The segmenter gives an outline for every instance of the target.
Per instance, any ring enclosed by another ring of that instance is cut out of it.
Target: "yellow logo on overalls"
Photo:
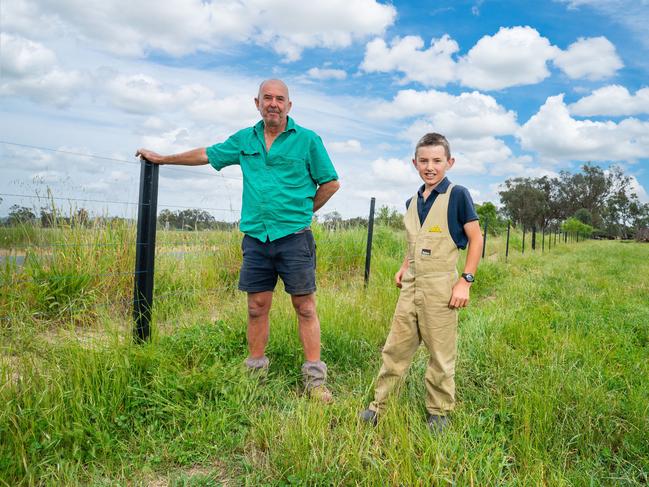
[[[429,232],[436,233],[441,233],[442,231],[440,227],[441,226],[435,225],[429,229]]]

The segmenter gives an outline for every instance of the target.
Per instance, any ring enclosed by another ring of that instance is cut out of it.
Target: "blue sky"
[[[289,84],[295,121],[320,133],[341,177],[342,188],[321,212],[338,211],[347,217],[366,215],[371,195],[381,204],[400,209],[419,184],[410,162],[415,141],[428,130],[447,134],[457,162],[448,177],[469,188],[476,202],[498,202],[498,186],[508,177],[554,175],[591,161],[605,168],[614,163],[623,166],[642,202],[649,199],[649,0],[615,0],[380,2],[372,0],[333,0],[309,3],[293,0],[148,1],[17,0],[3,3],[1,12],[0,117],[1,216],[14,204],[39,207],[45,202],[28,196],[53,194],[62,208],[84,206],[94,211],[132,216],[140,168],[132,154],[141,146],[168,153],[214,144],[257,120],[253,99],[261,79],[279,76]],[[159,208],[203,207],[224,220],[237,220],[242,190],[239,168],[161,168]]]

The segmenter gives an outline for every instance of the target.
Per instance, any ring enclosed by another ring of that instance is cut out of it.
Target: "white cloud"
[[[327,146],[332,152],[345,153],[359,153],[362,151],[362,147],[360,141],[353,139],[348,139],[350,140],[339,142],[332,142],[327,144]]]
[[[380,181],[389,182],[395,184],[410,184],[414,187],[418,184],[419,180],[411,161],[394,158],[386,159],[380,158],[375,160],[371,163],[372,173],[375,179]]]
[[[424,43],[422,38],[418,36],[407,36],[403,38],[395,37],[389,47],[383,39],[376,38],[367,44],[364,59],[361,65],[361,69],[367,72],[381,72],[400,71],[405,74],[405,81],[416,81],[426,85],[444,85],[454,80],[455,76],[455,64],[451,56],[459,50],[459,45],[446,34],[441,39],[432,38],[430,47],[426,50],[422,50]]]
[[[554,64],[567,74],[571,79],[582,78],[596,80],[609,77],[615,74],[617,70],[623,67],[623,64],[616,52],[615,47],[609,40],[604,37],[595,37],[593,38],[581,38],[577,41],[569,46],[567,50],[559,52],[554,59]]]
[[[435,90],[424,91],[408,90],[400,90],[391,102],[378,103],[370,112],[370,116],[382,119],[395,119],[408,118],[423,115],[429,115],[424,118],[416,121],[405,131],[404,135],[408,140],[417,141],[425,132],[440,132],[450,138],[460,137],[464,138],[479,137],[490,135],[505,135],[514,133],[518,127],[515,112],[505,110],[493,97],[476,92],[464,93],[457,96]]]
[[[649,203],[649,195],[645,188],[642,186],[635,176],[631,175],[630,178],[630,186],[631,192],[633,192],[637,195],[640,202],[645,203]]]
[[[2,74],[0,81],[0,95],[18,95],[25,96],[37,102],[50,103],[61,107],[66,106],[77,96],[78,92],[86,82],[85,78],[79,71],[65,71],[59,67],[57,57],[55,53],[41,44],[16,35],[0,33],[0,42],[2,53],[0,60],[0,70]]]
[[[22,32],[37,32],[41,25],[53,26],[58,32],[73,35],[83,42],[88,42],[101,49],[122,55],[144,56],[153,51],[160,51],[173,56],[180,56],[199,51],[210,52],[229,43],[252,42],[272,48],[290,61],[298,59],[305,48],[319,47],[332,48],[348,47],[355,39],[381,34],[394,20],[397,11],[393,6],[380,4],[373,0],[331,0],[327,2],[306,3],[296,0],[224,0],[209,2],[198,0],[168,0],[164,2],[145,0],[134,2],[127,0],[63,0],[56,2],[44,0],[22,0],[5,12],[6,24]]]
[[[320,68],[315,67],[308,70],[307,74],[310,78],[320,80],[333,79],[342,80],[346,79],[347,75],[346,71],[340,69]]]
[[[483,36],[458,64],[459,77],[463,85],[488,90],[496,90],[512,86],[534,84],[541,81],[550,75],[547,64],[559,51],[549,40],[539,34],[534,28],[517,26],[509,28],[502,27],[494,36]]]
[[[601,115],[617,116],[641,114],[649,114],[649,88],[644,88],[636,91],[635,95],[631,95],[625,87],[618,85],[609,85],[596,90],[590,95],[582,98],[569,106],[570,112],[576,115],[584,116]]]
[[[608,121],[577,120],[572,118],[561,94],[547,98],[545,103],[519,130],[517,134],[523,148],[536,151],[543,157],[550,159],[570,159],[584,161],[591,160],[595,161],[624,160],[633,162],[639,158],[649,157],[649,123],[631,118],[623,120],[619,123]]]
[[[424,40],[418,36],[394,37],[389,45],[382,39],[377,38],[367,44],[364,59],[360,67],[364,72],[388,72],[397,71],[404,74],[403,82],[418,82],[427,86],[442,86],[452,82],[458,82],[464,86],[486,90],[498,90],[514,86],[537,84],[551,75],[548,64],[551,60],[571,78],[600,79],[612,75],[623,66],[613,44],[604,37],[581,38],[564,51],[553,45],[534,28],[527,26],[501,27],[496,34],[483,36],[465,55],[456,60],[452,57],[460,50],[457,42],[445,34],[441,39],[432,39],[430,48],[424,49]]]

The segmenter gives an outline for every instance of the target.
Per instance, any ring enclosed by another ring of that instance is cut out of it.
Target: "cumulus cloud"
[[[410,140],[416,140],[425,132],[440,132],[450,137],[461,137],[465,138],[478,137],[489,135],[503,135],[515,133],[517,126],[515,112],[507,110],[496,102],[493,97],[476,92],[465,93],[455,96],[448,93],[435,90],[424,91],[408,90],[400,90],[391,102],[378,103],[370,112],[370,116],[381,119],[397,119],[428,115],[414,122],[405,132],[405,137]]]
[[[360,67],[364,72],[400,72],[404,74],[403,82],[418,82],[427,86],[442,86],[452,82],[458,82],[464,86],[486,90],[498,90],[514,86],[537,84],[551,75],[548,64],[552,62],[572,78],[600,79],[612,75],[623,66],[613,44],[604,37],[582,38],[570,45],[565,52],[553,45],[534,28],[527,26],[501,27],[496,34],[483,36],[463,57],[453,58],[459,51],[458,43],[447,35],[439,39],[432,39],[430,47],[425,50],[423,39],[418,36],[396,37],[388,44],[382,39],[374,39],[367,44],[364,59]]]
[[[347,75],[346,71],[339,69],[323,68],[319,68],[315,67],[308,70],[307,73],[308,77],[318,80],[322,80],[333,79],[342,80],[346,79]]]
[[[597,80],[609,77],[615,74],[617,70],[623,67],[623,63],[617,54],[615,47],[609,40],[604,37],[595,37],[593,38],[581,38],[577,41],[569,46],[567,50],[559,52],[554,59],[554,64],[567,74],[571,79],[582,78],[586,78],[592,80]]]
[[[494,36],[485,36],[479,40],[466,56],[459,60],[458,69],[459,77],[463,85],[488,90],[496,90],[512,86],[525,85],[538,83],[550,75],[547,64],[559,51],[547,38],[541,36],[533,27],[519,27],[501,28]]]
[[[76,70],[68,71],[60,67],[55,53],[41,44],[19,36],[6,33],[0,33],[0,42],[2,49],[2,56],[0,56],[0,70],[3,76],[0,80],[0,95],[19,95],[28,97],[34,101],[48,103],[63,107],[68,105],[76,96],[79,90],[86,82],[86,77]]]
[[[397,11],[393,6],[380,4],[373,0],[331,0],[327,2],[307,3],[295,0],[221,0],[209,2],[198,0],[168,0],[164,2],[116,0],[108,2],[97,0],[65,0],[57,2],[42,0],[19,0],[19,6],[9,8],[5,15],[10,26],[23,32],[36,32],[42,25],[57,26],[60,32],[71,33],[84,42],[90,42],[102,49],[122,55],[143,56],[155,50],[174,56],[180,56],[199,51],[211,51],[232,42],[253,42],[273,49],[290,61],[299,59],[304,49],[314,47],[337,48],[348,47],[355,39],[381,34],[394,20]]]
[[[408,36],[401,38],[394,38],[389,47],[383,39],[376,38],[367,44],[364,59],[361,65],[361,69],[367,72],[384,72],[399,71],[405,74],[405,81],[416,81],[429,86],[445,85],[455,79],[455,63],[451,56],[459,50],[458,44],[447,35],[439,39],[432,38],[429,49],[423,50],[424,43],[420,36]]]
[[[378,158],[371,163],[372,174],[375,179],[381,181],[388,182],[392,184],[410,184],[413,188],[418,184],[419,180],[418,176],[412,165],[411,161],[395,158],[383,159],[385,158]]]
[[[596,90],[591,94],[568,106],[573,115],[586,116],[601,115],[616,116],[643,114],[649,114],[649,88],[645,88],[639,89],[633,96],[625,87],[618,85],[609,85]]]
[[[572,118],[561,94],[548,98],[543,106],[518,130],[517,135],[523,148],[536,151],[543,157],[550,159],[568,159],[584,161],[633,160],[649,157],[649,123],[631,118],[625,119],[618,123],[607,121],[577,120]]]

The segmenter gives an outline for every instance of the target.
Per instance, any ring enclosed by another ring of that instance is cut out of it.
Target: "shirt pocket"
[[[267,164],[278,183],[285,187],[294,188],[302,187],[309,183],[309,177],[305,160],[301,158],[280,155],[275,156],[268,160]]]

